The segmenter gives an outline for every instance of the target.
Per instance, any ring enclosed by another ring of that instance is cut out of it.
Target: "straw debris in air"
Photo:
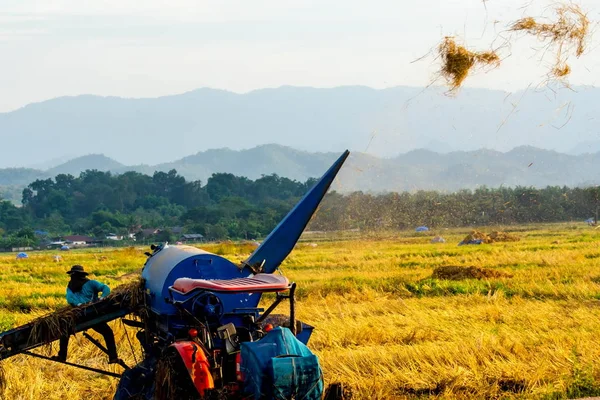
[[[471,51],[463,46],[457,44],[453,37],[445,37],[438,48],[439,55],[442,61],[442,67],[440,73],[447,81],[450,85],[450,90],[453,91],[460,87],[468,75],[471,69],[478,65],[483,66],[498,66],[500,63],[500,58],[494,51],[480,52]]]
[[[537,36],[540,40],[548,42],[548,46],[556,46],[556,63],[551,72],[555,77],[561,78],[566,76],[571,72],[571,68],[566,63],[569,53],[573,52],[576,57],[580,57],[584,53],[589,33],[589,20],[585,14],[578,5],[572,4],[558,6],[555,11],[556,15],[556,20],[552,23],[543,23],[539,22],[532,17],[526,17],[518,20],[511,26],[510,30],[525,32],[529,34]]]

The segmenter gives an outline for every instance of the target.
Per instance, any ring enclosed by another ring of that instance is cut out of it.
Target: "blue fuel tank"
[[[212,280],[219,279],[232,279],[252,276],[252,271],[246,267],[241,268],[225,258],[191,246],[181,245],[175,246],[166,245],[156,250],[152,256],[148,258],[143,268],[142,275],[146,282],[147,293],[151,310],[160,315],[174,315],[178,310],[169,301],[171,294],[169,288],[177,278],[186,278]],[[244,307],[257,307],[260,297],[260,293],[245,293],[241,294],[223,294],[219,296],[226,310]]]

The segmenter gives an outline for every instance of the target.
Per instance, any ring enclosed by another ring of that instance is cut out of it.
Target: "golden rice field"
[[[305,239],[316,242],[317,246],[301,242],[282,266],[283,273],[298,283],[299,318],[317,327],[309,345],[320,356],[327,382],[342,381],[352,386],[355,399],[447,398],[452,399],[561,399],[600,395],[600,231],[583,225],[560,224],[537,227],[514,227],[508,230],[521,236],[522,241],[474,246],[456,246],[467,230],[443,231],[447,244],[429,244],[430,236],[406,232],[348,237]],[[73,264],[82,264],[97,278],[113,287],[123,282],[117,277],[139,270],[145,259],[141,249],[71,251],[63,255],[63,263],[54,263],[50,252],[31,253],[28,260],[15,260],[15,254],[0,255],[0,330],[8,329],[65,304],[66,271]],[[3,399],[111,399],[117,383],[115,379],[24,356],[18,356],[3,362],[6,386]],[[504,272],[511,276],[490,279],[440,280],[431,278],[433,268],[444,265],[476,266]],[[69,360],[118,372],[121,367],[105,365],[105,355],[77,335],[71,342]],[[249,247],[229,244],[210,244],[203,247],[238,262],[249,254]],[[130,331],[132,345],[127,341],[126,330],[119,322],[113,322],[122,358],[134,365],[135,344]]]

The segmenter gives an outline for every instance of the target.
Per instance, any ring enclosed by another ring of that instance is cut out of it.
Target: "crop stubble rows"
[[[550,225],[520,228],[521,242],[456,247],[465,231],[445,231],[446,244],[429,244],[430,236],[418,236],[411,233],[388,233],[341,240],[320,239],[316,247],[301,242],[282,266],[283,273],[298,283],[299,318],[317,327],[309,344],[320,357],[327,381],[343,381],[352,386],[356,398],[571,398],[600,394],[600,370],[596,365],[600,355],[600,341],[597,337],[600,326],[600,232],[583,226]],[[6,329],[65,304],[63,296],[68,277],[64,273],[71,264],[80,263],[113,287],[121,283],[119,276],[139,270],[144,261],[143,249],[75,251],[64,255],[63,263],[52,263],[52,253],[32,253],[28,260],[15,260],[13,255],[0,255],[0,329]],[[116,380],[35,359],[19,356],[3,362],[7,381],[5,399],[112,398]],[[474,266],[502,271],[513,276],[491,279],[450,281],[431,278],[433,268],[445,265]],[[119,372],[119,367],[105,365],[104,355],[82,340],[72,340],[70,359]],[[131,365],[137,352],[132,332],[116,322],[111,324],[120,340],[120,355]],[[238,262],[248,255],[248,247],[229,244],[211,244],[203,247]],[[127,332],[132,339],[133,350],[124,336]]]

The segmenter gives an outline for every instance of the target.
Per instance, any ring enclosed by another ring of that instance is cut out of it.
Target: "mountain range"
[[[544,187],[548,185],[585,186],[600,183],[600,153],[577,155],[564,154],[528,146],[521,146],[505,152],[491,150],[459,151],[440,153],[422,149],[412,151],[390,158],[381,158],[359,152],[353,152],[332,187],[339,192],[357,191],[374,192],[429,190],[453,191],[465,188],[473,189],[484,185],[489,187],[510,186],[527,186]],[[81,171],[94,169],[116,173],[135,171],[148,174],[175,169],[189,180],[200,180],[204,183],[214,172],[226,172],[255,179],[264,174],[275,174],[302,181],[322,174],[341,152],[311,153],[279,145],[270,144],[239,151],[227,149],[206,150],[171,162],[153,165],[139,165],[127,166],[103,155],[95,154],[76,158],[46,170],[19,168],[0,169],[0,186],[21,188],[34,180],[52,177],[62,173],[78,176]]]
[[[378,90],[366,87],[352,86],[321,89],[317,88],[284,86],[279,88],[257,90],[243,94],[204,88],[178,95],[138,99],[91,96],[62,97],[28,105],[15,111],[0,114],[0,167],[36,167],[44,169],[63,161],[68,155],[103,154],[126,165],[159,165],[181,159],[199,151],[206,151],[203,157],[235,156],[222,149],[219,154],[207,150],[225,147],[234,150],[252,149],[256,146],[274,143],[310,152],[339,152],[345,148],[392,159],[411,150],[422,148],[440,153],[475,150],[484,148],[505,152],[520,146],[531,146],[563,153],[579,154],[600,151],[600,136],[596,124],[596,105],[600,100],[600,88],[582,87],[536,90],[530,89],[513,93],[494,90],[463,88],[456,96],[448,96],[442,88],[396,87]]]

